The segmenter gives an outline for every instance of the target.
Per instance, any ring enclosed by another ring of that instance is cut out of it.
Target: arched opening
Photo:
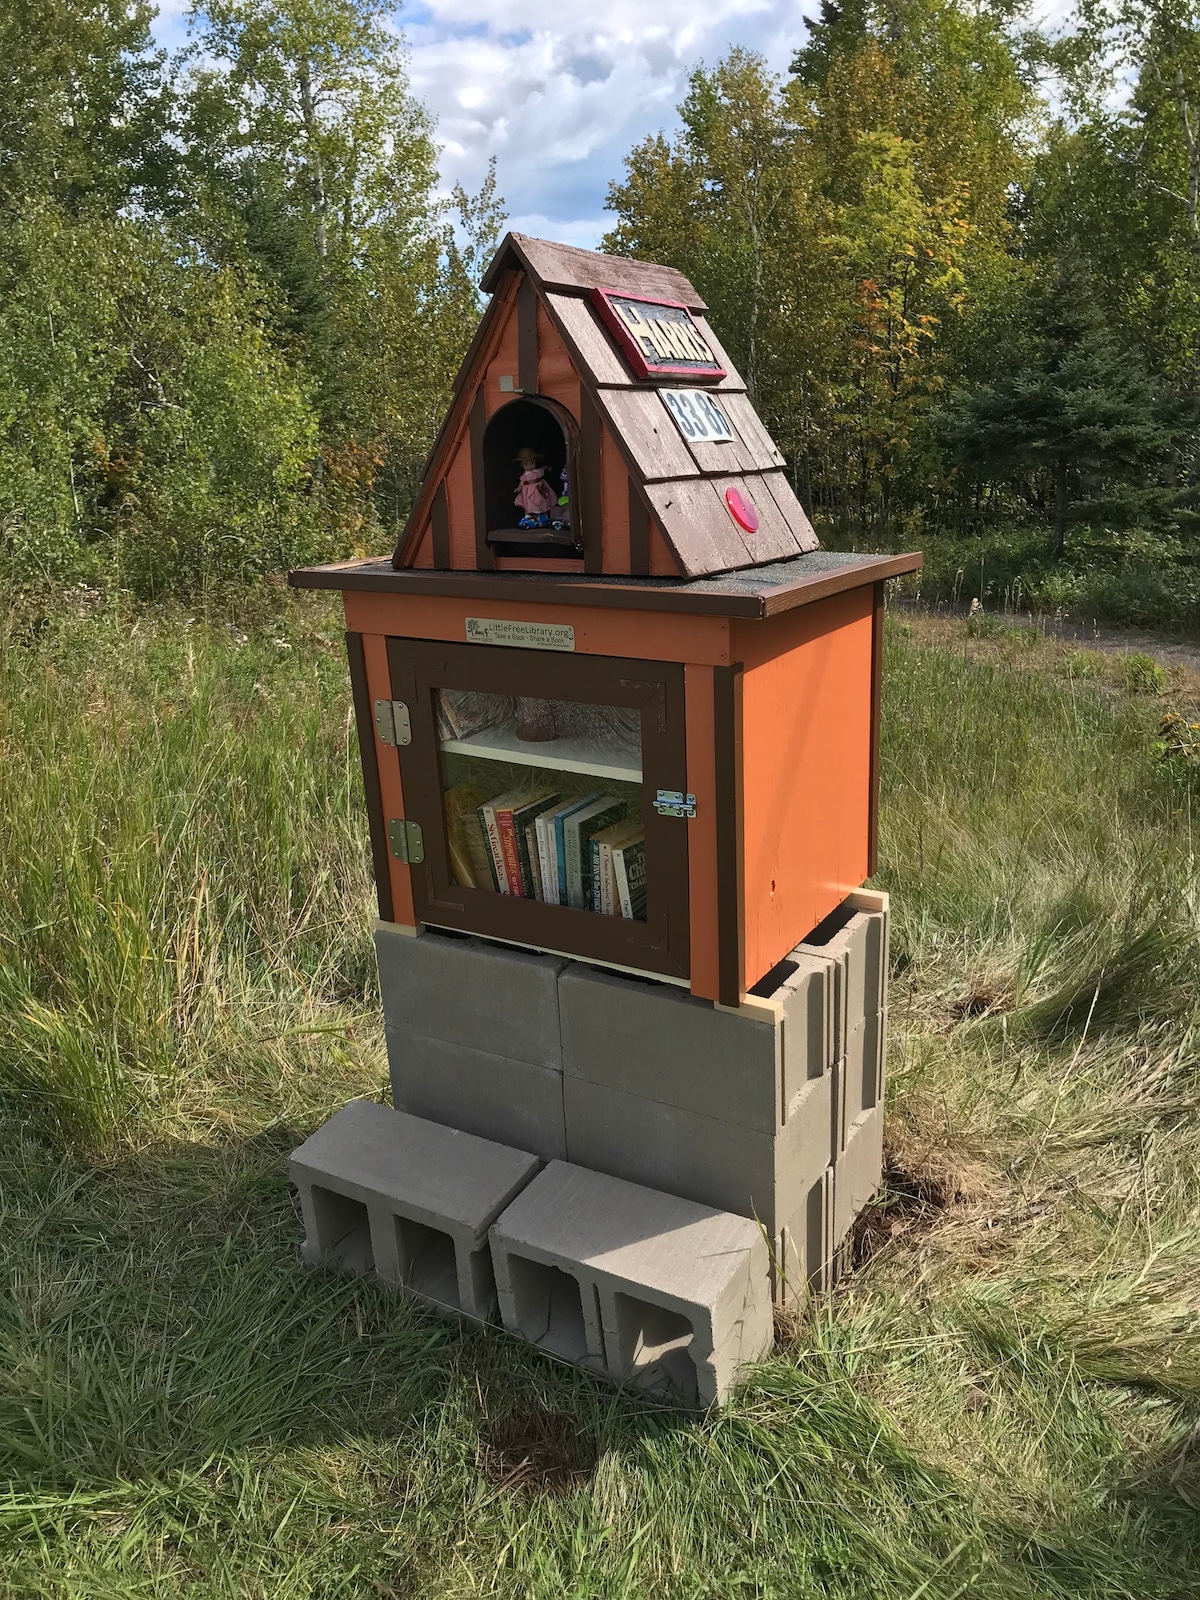
[[[578,424],[565,407],[546,397],[523,396],[501,407],[489,418],[483,437],[484,497],[488,542],[502,555],[572,558],[583,548],[576,505],[546,509],[548,523],[561,522],[559,529],[549,525],[521,529],[517,524],[526,513],[515,501],[523,468],[517,454],[531,449],[556,500],[562,491],[562,475],[565,470],[573,499],[576,480]]]

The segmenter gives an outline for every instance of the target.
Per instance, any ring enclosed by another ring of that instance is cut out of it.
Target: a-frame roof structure
[[[392,559],[396,569],[412,565],[452,454],[464,431],[501,318],[514,315],[513,283],[536,296],[565,347],[580,381],[582,403],[592,406],[614,439],[629,472],[631,502],[638,499],[673,557],[681,578],[697,578],[785,560],[818,548],[817,537],[789,482],[781,455],[758,416],[742,381],[707,321],[705,302],[682,274],[670,268],[509,233],[482,278],[482,289],[493,296],[457,375],[450,409],[428,458],[413,509]],[[590,294],[597,288],[685,306],[726,373],[718,381],[687,385],[707,389],[728,419],[733,441],[707,442],[685,438],[658,391],[676,385],[678,380],[645,381],[635,376],[603,322]],[[735,521],[724,496],[733,487],[750,500],[758,516],[758,529],[749,533]]]

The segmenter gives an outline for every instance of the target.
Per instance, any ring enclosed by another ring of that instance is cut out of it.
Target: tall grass
[[[837,1292],[780,1330],[779,1346],[721,1415],[701,1422],[647,1409],[498,1336],[436,1321],[368,1284],[299,1271],[299,1228],[282,1169],[287,1150],[336,1103],[384,1081],[368,939],[372,912],[338,621],[319,604],[277,604],[229,626],[173,615],[64,617],[36,635],[9,632],[0,756],[4,833],[0,1227],[9,1269],[0,1322],[0,1591],[23,1596],[476,1597],[595,1600],[829,1596],[876,1600],[1185,1600],[1200,1569],[1200,1237],[1200,955],[1193,863],[1194,770],[1177,772],[1153,750],[1161,707],[1196,690],[1176,672],[1164,694],[1131,693],[1120,672],[1036,639],[972,638],[961,624],[892,626],[886,663],[882,884],[894,893],[888,1188],[855,1239],[857,1268]]]
[[[345,654],[335,620],[286,607],[249,624],[206,622],[184,612],[60,614],[33,631],[12,616],[0,641],[0,857],[9,865],[0,882],[0,1095],[18,1103],[21,1115],[74,1142],[102,1142],[133,1122],[169,1118],[199,1079],[270,1077],[273,1041],[282,1033],[347,1020],[337,1003],[370,997],[372,978],[367,870],[358,823],[356,750],[345,707]]]

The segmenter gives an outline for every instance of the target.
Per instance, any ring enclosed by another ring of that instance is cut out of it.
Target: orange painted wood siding
[[[486,600],[461,600],[455,597],[395,595],[351,590],[343,594],[347,629],[365,634],[466,641],[465,623],[467,616],[566,625],[574,627],[576,652],[675,662],[726,665],[730,659],[730,619],[717,616],[632,612],[615,609]],[[554,652],[538,652],[546,658],[547,692],[552,693]]]
[[[744,987],[749,989],[868,876],[872,667],[873,589],[865,586],[763,622],[733,624],[734,655],[743,662],[743,864],[745,939]]]
[[[375,732],[376,754],[380,783],[380,794],[385,828],[389,819],[405,817],[405,812],[397,748],[382,743]],[[371,701],[392,698],[385,638],[376,633],[362,636],[368,688]],[[393,920],[400,925],[415,926],[415,918],[410,869],[395,859],[389,852],[389,873],[393,907]]]

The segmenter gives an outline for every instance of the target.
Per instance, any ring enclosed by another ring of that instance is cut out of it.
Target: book
[[[631,920],[645,920],[646,910],[645,833],[639,826],[639,833],[626,843],[613,848],[613,867],[621,917]]]
[[[447,789],[444,796],[448,848],[452,875],[455,882],[468,888],[486,888],[490,886],[490,874],[483,848],[483,838],[479,830],[477,812],[486,799],[484,792],[477,784],[462,783]]]
[[[575,797],[553,811],[553,845],[554,875],[557,904],[566,905],[570,904],[568,894],[565,827],[567,819],[578,811],[591,804],[601,797],[599,791]]]
[[[509,791],[486,802],[479,808],[478,815],[483,835],[487,843],[494,885],[498,892],[504,895],[510,894],[511,889],[503,852],[498,821],[498,811],[509,805],[519,791]]]
[[[591,902],[592,859],[590,845],[592,836],[626,815],[627,803],[610,794],[603,794],[588,804],[572,812],[564,823],[564,853],[568,905],[578,909],[589,909]]]
[[[541,868],[539,847],[537,835],[537,818],[535,817],[525,825],[525,852],[521,860],[528,859],[529,867],[533,883],[533,898],[540,902],[545,901],[545,894]]]
[[[528,847],[527,832],[530,823],[535,822],[538,815],[558,802],[560,798],[559,790],[544,789],[535,792],[514,803],[512,808],[511,823],[517,862],[518,884],[516,891],[521,897],[533,899],[541,897],[536,892],[534,875]]]
[[[614,855],[615,850],[640,837],[643,831],[641,822],[635,819],[628,819],[616,823],[592,837],[593,865],[592,894],[592,909],[602,914],[620,915],[620,904],[616,885]]]

